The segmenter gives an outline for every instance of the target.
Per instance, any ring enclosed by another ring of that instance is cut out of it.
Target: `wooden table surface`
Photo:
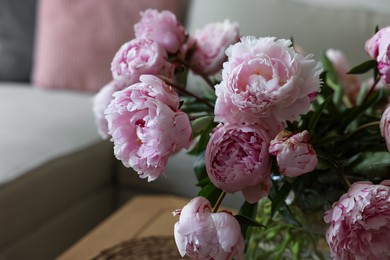
[[[152,196],[139,196],[132,199],[106,220],[94,229],[78,242],[56,259],[63,260],[90,259],[97,255],[103,250],[111,247],[121,242],[134,238],[153,236],[166,236],[173,235],[173,228],[179,217],[174,217],[171,212],[176,209],[184,207],[190,200],[179,197],[162,195],[154,195]]]

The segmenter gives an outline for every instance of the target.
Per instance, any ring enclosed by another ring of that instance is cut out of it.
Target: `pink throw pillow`
[[[165,9],[170,10],[180,16],[184,10],[183,0],[108,0],[40,0],[38,4],[37,22],[32,79],[35,87],[49,89],[67,89],[96,92],[112,79],[110,64],[116,52],[122,44],[134,37],[133,25],[140,19],[140,11],[150,8],[161,10]]]

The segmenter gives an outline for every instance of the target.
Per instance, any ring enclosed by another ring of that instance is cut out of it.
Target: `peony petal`
[[[225,252],[229,252],[231,251],[233,246],[235,246],[240,236],[242,236],[240,227],[236,219],[231,215],[227,213],[223,212],[219,212],[211,215],[213,221],[216,229],[217,231],[219,242],[221,246]]]
[[[259,201],[261,199],[267,196],[268,196],[270,190],[272,186],[272,183],[269,178],[266,178],[265,180],[257,185],[252,186],[248,186],[241,190],[246,201],[250,203],[255,203]]]
[[[174,226],[174,237],[176,244],[176,245],[181,256],[182,256],[183,258],[186,253],[187,241],[187,237],[183,235],[179,232],[178,231],[178,230],[180,226],[178,221]]]

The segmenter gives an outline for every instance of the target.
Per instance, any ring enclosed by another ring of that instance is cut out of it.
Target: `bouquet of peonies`
[[[390,123],[389,92],[385,86],[390,84],[390,27],[379,30],[367,42],[365,48],[371,59],[351,69],[341,51],[330,49],[321,57],[321,63],[314,60],[312,55],[306,55],[289,40],[266,37],[240,36],[238,24],[227,21],[207,25],[193,35],[188,34],[172,13],[148,9],[141,13],[141,20],[134,26],[135,38],[121,46],[113,59],[111,66],[113,81],[104,86],[94,99],[94,110],[99,131],[103,138],[112,138],[115,156],[126,166],[134,169],[141,177],[152,181],[164,174],[169,157],[183,148],[196,157],[193,171],[198,180],[199,195],[173,214],[180,216],[174,228],[176,244],[181,255],[187,255],[194,259],[243,259],[245,251],[248,258],[257,257],[274,259],[287,257],[303,259],[311,244],[315,257],[322,258],[319,247],[321,236],[325,236],[333,259],[390,259]],[[218,208],[226,193],[242,192],[245,201],[236,215]],[[205,84],[199,89],[186,85],[189,71],[201,77]],[[315,232],[311,215],[319,217],[314,223],[326,225],[327,231]],[[355,75],[369,73],[374,76],[364,81]]]

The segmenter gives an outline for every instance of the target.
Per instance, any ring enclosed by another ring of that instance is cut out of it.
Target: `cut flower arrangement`
[[[173,229],[179,253],[195,259],[247,259],[322,258],[321,236],[326,239],[331,257],[335,259],[390,259],[390,123],[389,92],[386,87],[390,84],[390,27],[378,29],[365,45],[369,60],[353,68],[349,68],[346,58],[340,50],[328,49],[318,62],[294,45],[291,40],[268,37],[240,36],[238,24],[228,21],[210,24],[193,34],[188,34],[172,12],[148,9],[141,13],[141,20],[134,26],[135,38],[122,45],[113,59],[111,66],[113,78],[94,98],[94,111],[99,132],[103,138],[110,138],[114,144],[114,154],[125,166],[134,169],[140,177],[152,181],[164,174],[170,156],[183,149],[195,157],[194,167],[184,174],[195,174],[198,180],[199,195],[174,213],[178,220]],[[236,214],[219,209],[225,195],[241,192],[244,198],[242,206]],[[187,80],[190,72],[203,78],[204,86],[189,86]],[[356,74],[373,75],[363,82]],[[325,230],[315,228],[317,224]]]

